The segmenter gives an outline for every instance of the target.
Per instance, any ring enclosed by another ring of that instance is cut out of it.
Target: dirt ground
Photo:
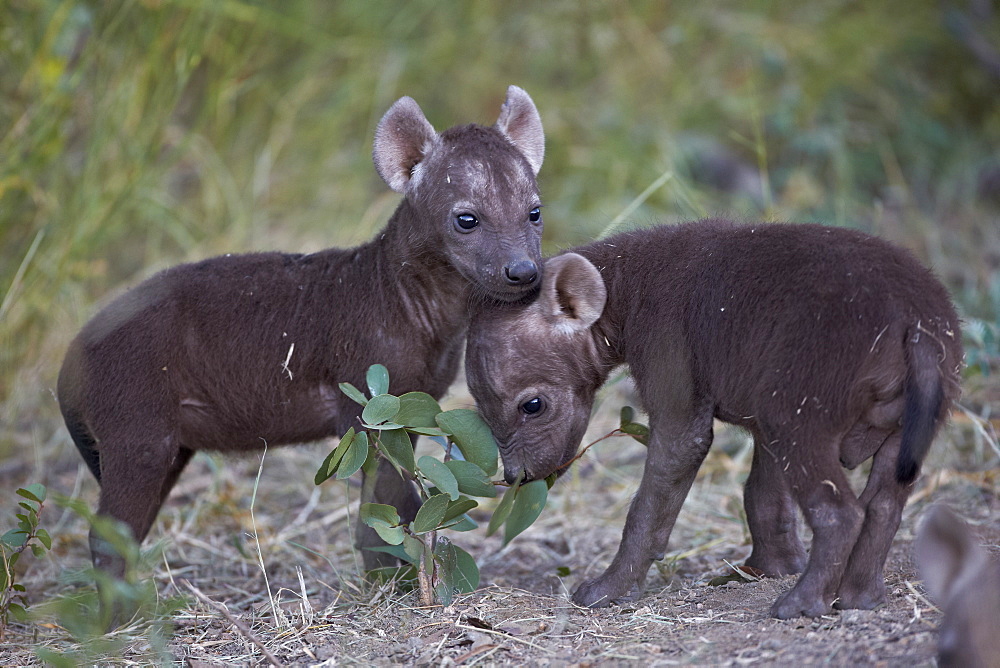
[[[993,552],[1000,543],[1000,501],[996,457],[969,420],[960,415],[938,441],[903,518],[885,570],[890,601],[877,610],[833,612],[818,619],[776,620],[767,614],[775,598],[793,584],[794,577],[708,586],[709,579],[727,573],[751,551],[741,508],[741,487],[750,460],[748,443],[737,431],[722,429],[679,518],[667,557],[650,571],[644,596],[632,605],[591,611],[572,605],[568,594],[583,580],[598,575],[615,553],[629,502],[638,484],[645,450],[631,439],[615,438],[596,445],[550,492],[548,506],[534,526],[505,547],[484,532],[494,500],[472,513],[481,529],[452,537],[480,563],[483,586],[446,607],[420,607],[416,596],[369,584],[360,577],[349,529],[357,509],[358,485],[329,482],[314,488],[311,476],[327,450],[322,445],[272,450],[263,460],[196,457],[163,510],[145,546],[162,545],[162,555],[150,568],[160,597],[187,595],[187,601],[171,620],[175,631],[161,654],[150,644],[149,623],[138,622],[113,634],[123,649],[90,662],[123,665],[177,664],[191,666],[276,665],[652,665],[840,665],[933,666],[939,612],[927,598],[913,564],[911,544],[918,521],[930,503],[947,503],[966,518]],[[51,554],[42,560],[24,559],[29,569],[23,574],[32,605],[80,589],[60,576],[87,563],[86,526],[77,516],[47,505],[42,521],[56,539]],[[58,430],[34,456],[0,469],[0,490],[43,480],[51,489],[94,502],[98,488]],[[78,646],[52,618],[25,625],[13,624],[0,650],[0,665],[38,665],[37,646],[68,653]],[[626,392],[611,390],[591,429],[592,438],[607,432]],[[184,584],[188,581],[216,605],[199,602]],[[220,603],[243,627],[239,628],[217,608]],[[469,404],[459,396],[445,407]],[[259,468],[259,490],[251,500]]]

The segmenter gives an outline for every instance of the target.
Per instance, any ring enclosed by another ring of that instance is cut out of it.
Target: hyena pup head
[[[596,390],[602,385],[608,370],[602,363],[592,327],[602,314],[606,300],[606,287],[598,270],[582,256],[570,252],[550,259],[545,264],[545,276],[539,295],[533,301],[484,307],[474,314],[468,337],[466,360],[467,382],[481,414],[497,439],[508,483],[519,477],[524,481],[546,478],[553,473],[562,474],[574,456],[587,427]]]
[[[436,133],[415,102],[409,97],[400,98],[387,112],[377,127],[373,156],[377,170],[388,185],[404,195],[413,213],[404,223],[407,228],[406,244],[452,266],[483,295],[496,299],[513,300],[537,289],[541,276],[542,205],[536,179],[544,157],[544,136],[539,115],[528,93],[515,86],[510,86],[498,120],[491,128],[472,124]]]

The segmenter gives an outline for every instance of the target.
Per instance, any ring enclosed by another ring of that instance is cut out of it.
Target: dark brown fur
[[[484,309],[474,317],[467,352],[467,378],[482,414],[498,439],[508,478],[542,479],[572,459],[587,424],[594,394],[615,366],[628,364],[650,418],[651,433],[645,474],[628,516],[619,552],[604,575],[579,587],[573,600],[594,607],[637,597],[649,565],[663,554],[678,511],[711,444],[713,418],[746,428],[755,439],[752,469],[745,489],[745,505],[754,546],[747,563],[771,575],[804,572],[794,588],[779,599],[771,612],[780,617],[823,615],[832,606],[870,608],[884,600],[883,564],[913,479],[935,434],[957,396],[962,355],[958,318],[943,286],[907,252],[861,232],[811,225],[745,225],[716,220],[624,233],[548,260],[541,294],[535,302]],[[859,498],[852,492],[841,466],[851,468],[874,457],[868,484]],[[809,559],[796,533],[796,503],[815,534]],[[540,396],[544,409],[526,413],[525,402]]]
[[[1000,668],[1000,561],[992,557],[980,544],[978,539],[966,524],[945,506],[933,506],[924,518],[915,543],[916,561],[928,592],[945,614],[939,628],[938,649],[938,665],[942,668]]]
[[[405,197],[377,239],[353,249],[332,249],[309,255],[276,253],[224,256],[165,270],[122,295],[94,317],[70,345],[59,377],[58,396],[66,424],[86,463],[102,485],[98,513],[125,522],[139,541],[145,537],[162,503],[192,455],[199,450],[244,452],[342,434],[357,423],[360,408],[337,389],[345,380],[363,388],[366,369],[375,362],[388,366],[394,393],[420,390],[440,398],[456,375],[468,321],[468,301],[477,295],[510,300],[537,288],[541,233],[540,202],[535,177],[543,159],[543,134],[536,109],[527,94],[512,85],[495,127],[468,125],[436,134],[412,98],[401,98],[378,125],[373,156],[381,177]],[[419,504],[413,489],[396,475],[380,473],[373,500],[397,505],[412,518]],[[123,576],[125,564],[92,532],[91,543],[95,564],[116,577]],[[362,546],[381,542],[364,526],[357,537]],[[479,225],[463,231],[457,216],[474,214]],[[380,554],[364,551],[366,565],[378,566]]]

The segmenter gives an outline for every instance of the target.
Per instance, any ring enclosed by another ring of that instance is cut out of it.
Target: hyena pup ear
[[[427,120],[417,103],[411,97],[402,97],[389,109],[378,124],[375,135],[373,158],[377,172],[390,188],[398,192],[404,193],[416,185],[420,175],[420,164],[433,148],[438,136],[433,127]]]
[[[587,329],[595,323],[603,312],[607,297],[606,286],[597,268],[584,257],[575,253],[569,253],[549,259],[545,265],[542,292],[538,302],[546,321],[557,331],[564,334],[573,334]]]
[[[959,580],[979,569],[988,557],[964,522],[944,506],[933,506],[926,515],[919,530],[915,545],[915,560],[926,587],[932,598],[940,607],[946,606]]]
[[[525,156],[536,176],[541,168],[544,156],[544,134],[540,117],[531,97],[521,88],[511,85],[508,89],[506,98],[495,127]]]

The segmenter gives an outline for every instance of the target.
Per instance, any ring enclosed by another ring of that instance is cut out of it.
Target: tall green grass
[[[64,346],[102,299],[164,266],[224,252],[263,249],[310,250],[365,241],[382,224],[398,200],[377,178],[369,158],[374,125],[394,99],[411,94],[438,129],[463,121],[493,122],[508,83],[520,84],[535,98],[547,130],[547,158],[541,174],[549,248],[591,239],[631,205],[622,225],[678,220],[719,212],[782,220],[816,220],[872,230],[913,247],[942,273],[970,315],[988,324],[997,322],[996,300],[981,297],[996,281],[1000,236],[996,209],[977,199],[975,182],[1000,145],[996,85],[951,31],[937,3],[862,3],[839,1],[733,3],[659,2],[384,2],[147,0],[143,2],[8,0],[0,12],[0,452],[58,429],[51,392]],[[739,166],[760,191],[714,189],[698,164],[714,153]],[[998,48],[996,21],[981,27]]]

